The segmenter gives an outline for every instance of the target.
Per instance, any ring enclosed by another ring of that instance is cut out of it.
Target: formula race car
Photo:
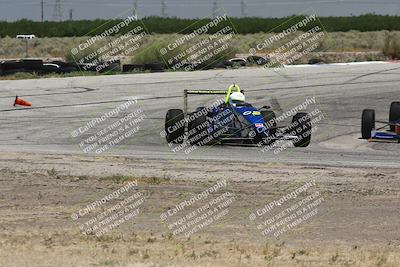
[[[244,91],[240,90],[238,85],[232,84],[227,91],[225,90],[184,90],[184,109],[172,109],[168,110],[165,120],[165,135],[168,143],[182,144],[187,142],[193,146],[198,146],[214,144],[223,144],[256,145],[271,144],[279,140],[290,140],[295,147],[306,147],[310,144],[311,136],[311,119],[308,113],[303,112],[299,112],[294,115],[292,119],[292,123],[288,126],[277,126],[277,122],[274,111],[270,110],[271,107],[267,106],[257,109],[245,101]],[[188,112],[188,95],[209,95],[211,94],[225,94],[224,98],[207,107],[199,107],[193,112]]]
[[[362,114],[361,125],[361,130],[362,138],[371,141],[379,141],[396,142],[400,143],[400,102],[392,102],[391,105],[389,115],[389,121],[375,121],[375,110],[371,109],[367,109],[363,110]],[[378,128],[375,127],[376,122],[384,124]],[[386,128],[387,126],[387,131],[380,131]]]

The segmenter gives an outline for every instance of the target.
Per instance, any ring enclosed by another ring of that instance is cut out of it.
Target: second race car
[[[361,130],[362,138],[371,141],[400,142],[400,102],[392,102],[390,107],[389,116],[389,121],[380,121],[375,119],[375,110],[371,109],[364,109],[362,113],[361,124]],[[375,127],[377,122],[382,124],[382,126],[378,128]],[[386,127],[388,131],[383,131]]]

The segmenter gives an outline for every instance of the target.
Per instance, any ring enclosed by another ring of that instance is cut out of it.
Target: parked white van
[[[36,36],[32,34],[30,35],[18,35],[17,34],[16,39],[21,39],[30,40],[36,38]]]

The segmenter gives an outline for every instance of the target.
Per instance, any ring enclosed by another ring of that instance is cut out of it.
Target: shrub
[[[121,22],[122,21],[117,19],[111,20],[83,20],[54,22],[50,21],[40,22],[23,19],[18,21],[12,22],[0,21],[0,37],[10,36],[14,37],[18,34],[34,34],[40,37],[56,37],[93,36]],[[351,17],[319,17],[321,23],[328,32],[357,30],[359,31],[400,30],[400,16],[394,16],[370,14]],[[198,19],[163,18],[157,17],[146,17],[139,21],[131,22],[126,28],[121,30],[120,35],[143,23],[150,33],[162,33],[166,34],[175,33],[179,33],[184,34],[192,32],[197,26]],[[285,29],[284,23],[295,16],[280,18],[259,18],[255,17],[239,18],[231,18],[229,22],[220,23],[217,27],[213,27],[209,33],[214,33],[224,27],[233,24],[240,34],[244,34],[264,32],[279,32]],[[210,19],[204,19],[200,22],[204,24],[212,20]]]
[[[391,58],[399,59],[400,57],[400,43],[398,39],[399,36],[394,33],[388,33],[390,32],[386,33],[384,45],[383,50],[384,54],[393,57]]]

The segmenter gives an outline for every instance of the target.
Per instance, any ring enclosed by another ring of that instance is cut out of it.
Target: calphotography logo
[[[0,0],[0,267],[86,266],[166,267],[264,267],[269,266],[400,267],[400,0],[27,0]]]
[[[206,23],[201,20],[194,24],[195,29],[189,33],[185,34],[161,47],[159,51],[168,67],[173,70],[180,70],[191,71],[206,68],[225,57],[234,56],[231,44],[235,35],[235,29],[228,16],[222,9],[218,9],[213,19]]]
[[[218,180],[214,185],[201,192],[196,194],[192,197],[177,204],[173,207],[160,214],[161,221],[166,225],[173,235],[179,235],[188,237],[210,226],[216,222],[223,219],[229,214],[230,206],[235,200],[235,195],[230,191],[225,192],[227,185],[227,180]]]
[[[119,145],[121,145],[126,141],[134,138],[138,134],[142,127],[141,125],[146,118],[145,114],[138,104],[138,101],[136,97],[131,97],[124,103],[119,105],[115,108],[89,121],[84,125],[71,132],[71,136],[76,140],[78,140],[79,146],[84,153],[94,153],[98,155],[103,153]]]
[[[84,50],[89,48],[97,42],[103,40],[103,39],[113,35],[118,34],[121,30],[122,29],[128,26],[132,22],[137,21],[137,17],[135,16],[128,16],[128,18],[121,22],[115,25],[114,25],[100,34],[93,37],[89,39],[84,43],[78,45],[79,50],[76,48],[72,48],[76,50],[73,51],[84,51]]]
[[[265,125],[269,130],[267,136],[257,143],[263,153],[272,153],[276,156],[290,148],[297,147],[307,147],[311,144],[312,136],[315,138],[315,134],[325,134],[319,129],[319,125],[329,118],[320,109],[319,104],[315,96],[313,97],[307,98],[301,103],[294,106],[290,106],[288,110],[276,115],[274,111],[269,111],[269,118],[265,119]]]
[[[138,183],[137,181],[127,182],[126,185],[111,193],[91,203],[82,208],[77,212],[72,214],[71,218],[78,227],[82,234],[86,236],[93,236],[100,237],[126,223],[135,219],[140,213],[141,207],[145,201],[145,197],[143,193],[137,190]]]
[[[75,62],[77,62],[82,71],[91,71],[104,72],[119,69],[119,64],[121,59],[132,55],[138,53],[144,42],[147,35],[144,25],[139,21],[137,16],[129,16],[120,22],[110,26],[111,22],[106,24],[109,28],[79,44],[71,49],[71,54]]]
[[[199,110],[189,114],[178,120],[177,117],[167,118],[165,130],[160,132],[160,136],[163,138],[167,138],[168,145],[173,153],[183,153],[187,155],[195,151],[200,147],[217,143],[221,136],[228,133],[229,129],[229,124],[231,124],[235,116],[230,109],[226,109],[212,117],[207,116],[219,107],[225,102],[221,98],[208,105]],[[187,131],[181,131],[187,127]]]
[[[313,181],[308,182],[291,192],[277,199],[273,200],[249,215],[249,220],[255,223],[262,236],[279,238],[283,234],[301,224],[305,223],[318,214],[320,205],[325,199],[318,191],[310,193],[311,189],[317,185],[314,179]],[[304,197],[305,194],[309,194],[308,195]]]
[[[268,35],[265,39],[258,43],[253,47],[248,50],[251,55],[259,55],[263,56],[267,55],[268,61],[264,63],[264,68],[276,71],[281,71],[285,66],[293,64],[308,56],[312,52],[317,51],[321,44],[328,36],[328,35],[316,14],[309,15],[300,15],[290,19],[278,27],[281,31],[277,33],[275,32]]]

